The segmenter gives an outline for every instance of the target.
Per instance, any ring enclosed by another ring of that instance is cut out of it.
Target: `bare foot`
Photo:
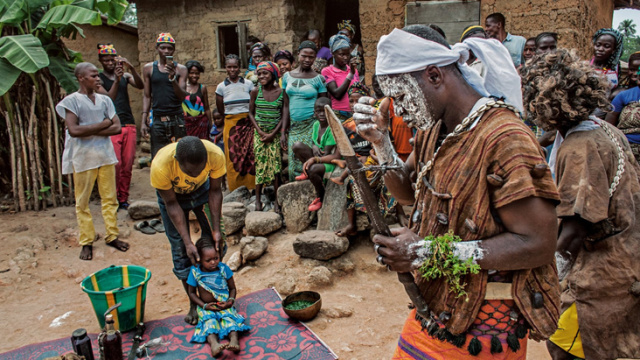
[[[216,335],[212,334],[207,337],[207,341],[210,345],[211,349],[211,353],[212,357],[216,357],[220,356],[222,352],[227,346],[223,344],[220,344]]]
[[[338,159],[330,160],[332,161],[330,162],[334,164],[341,168],[345,168],[346,166],[346,161],[344,160]]]
[[[125,252],[129,249],[129,244],[116,238],[115,240],[111,240],[113,241],[107,243],[107,245],[115,248],[120,251]]]
[[[274,211],[276,214],[280,214],[282,213],[281,210],[280,206],[276,200],[274,203]]]
[[[190,303],[190,309],[187,315],[185,316],[184,321],[188,324],[193,325],[197,325],[198,321],[197,305]]]
[[[338,177],[334,178],[330,178],[331,181],[339,185],[343,185],[344,183],[344,182],[341,177]]]
[[[235,353],[239,353],[240,352],[240,348],[238,340],[238,335],[236,331],[232,331],[230,334],[230,340],[227,346],[227,349]]]
[[[79,258],[82,260],[92,260],[92,245],[83,245],[82,248]]]
[[[256,200],[255,209],[255,211],[259,212],[262,211],[263,207],[262,202],[257,200]]]
[[[357,230],[355,226],[352,224],[348,224],[343,228],[335,232],[336,235],[341,237],[348,236],[352,236],[357,234]]]

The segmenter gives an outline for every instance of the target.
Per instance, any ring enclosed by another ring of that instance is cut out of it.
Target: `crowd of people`
[[[342,21],[325,46],[320,30],[308,30],[295,53],[285,48],[274,52],[256,37],[248,38],[248,69],[241,74],[242,59],[236,54],[225,55],[226,79],[215,88],[215,110],[210,108],[208,87],[199,80],[206,67],[195,59],[182,65],[173,60],[176,41],[169,32],[160,34],[156,41],[158,60],[144,65],[142,75],[110,44],[97,45],[102,72],[87,62],[75,68],[81,90],[66,97],[55,109],[68,124],[62,170],[74,176],[81,259],[91,260],[95,233],[87,203],[93,186],[98,183],[109,245],[126,252],[130,245],[118,239],[116,210],[127,208],[137,133],[129,101],[128,86],[144,90],[141,134],[151,140],[151,185],[156,189],[165,233],[171,245],[175,273],[192,304],[185,321],[198,327],[192,341],[210,343],[214,357],[226,348],[239,352],[238,333],[248,329],[233,307],[235,288],[231,270],[222,262],[227,250],[221,213],[223,188],[233,191],[243,185],[256,193],[255,211],[266,210],[261,194],[268,185],[277,188],[285,182],[310,180],[316,193],[308,211],[322,209],[327,179],[347,186],[348,225],[335,233],[342,237],[356,234],[356,212],[366,212],[362,192],[372,190],[384,215],[394,215],[403,227],[374,238],[377,261],[393,271],[411,272],[428,308],[413,308],[402,331],[394,359],[524,358],[528,339],[546,340],[553,359],[640,357],[640,281],[640,263],[632,258],[640,249],[638,226],[640,138],[640,52],[629,56],[627,75],[620,72],[623,36],[615,29],[602,29],[593,34],[593,56],[586,61],[558,45],[558,34],[547,31],[529,39],[506,32],[506,18],[497,12],[486,17],[484,26],[468,26],[452,48],[437,25],[410,25],[380,38],[371,89],[365,84],[364,48],[352,41],[357,30],[349,20]],[[463,240],[450,245],[451,254],[482,269],[465,277],[466,297],[454,297],[444,278],[429,280],[421,276],[420,268],[432,261],[434,248],[426,237],[443,235],[451,231]],[[369,189],[359,188],[343,159],[325,113],[327,105],[342,124],[359,161],[365,166]],[[203,232],[195,246],[188,228],[190,212],[194,213]],[[484,298],[499,283],[509,286],[499,297]],[[413,208],[407,218],[403,205]],[[276,198],[274,212],[282,211]],[[219,342],[229,335],[229,344]]]

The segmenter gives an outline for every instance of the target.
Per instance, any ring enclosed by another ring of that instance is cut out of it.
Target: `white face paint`
[[[566,257],[561,254],[562,253],[556,252],[555,251],[556,264],[559,280],[561,281],[567,276],[571,269],[572,265],[569,256],[570,256],[568,252]]]
[[[378,75],[378,80],[381,89],[386,96],[392,97],[394,101],[393,105],[395,114],[403,117],[403,120],[408,126],[422,130],[426,130],[434,125],[435,121],[430,111],[431,107],[426,100],[423,92],[415,78],[409,74],[406,73],[395,76],[383,75]]]

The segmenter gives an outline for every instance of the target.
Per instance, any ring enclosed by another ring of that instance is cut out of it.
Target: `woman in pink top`
[[[344,35],[339,34],[331,37],[329,43],[333,56],[333,64],[323,69],[321,73],[325,79],[327,89],[331,97],[331,106],[338,117],[343,121],[351,117],[352,115],[347,92],[352,83],[359,81],[359,77],[356,68],[356,58],[352,58],[350,52],[350,43],[349,38]]]

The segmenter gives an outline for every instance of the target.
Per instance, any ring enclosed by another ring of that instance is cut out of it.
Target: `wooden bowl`
[[[286,297],[282,302],[282,307],[285,313],[291,318],[301,321],[309,321],[316,317],[320,310],[322,305],[321,297],[319,293],[312,291],[303,291],[294,293]],[[290,310],[286,309],[287,305],[296,301],[308,301],[313,303],[313,304],[303,309],[297,310]]]

